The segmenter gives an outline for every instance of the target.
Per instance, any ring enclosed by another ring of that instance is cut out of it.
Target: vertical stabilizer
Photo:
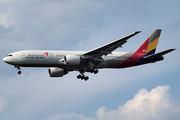
[[[150,63],[158,61],[163,60],[163,56],[161,55],[164,55],[170,52],[176,50],[174,49],[169,49],[155,54],[155,51],[160,37],[161,31],[161,29],[156,29],[143,44],[139,47],[137,51],[132,54],[134,55],[132,55],[122,63],[118,66],[116,67],[118,68],[122,68],[134,66],[139,65]]]
[[[136,52],[136,53],[149,54],[147,55],[154,54],[158,43],[161,31],[161,29],[156,29],[150,36],[141,46]]]
[[[146,54],[154,54],[159,40],[161,32],[161,29],[156,29],[148,39],[149,39],[148,45],[147,49]]]

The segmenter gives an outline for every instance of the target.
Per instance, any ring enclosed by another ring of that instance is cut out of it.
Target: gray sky
[[[63,119],[72,120],[114,120],[121,119],[126,120],[133,119],[137,120],[152,119],[157,120],[162,119],[167,120],[171,119],[180,120],[180,97],[179,93],[180,77],[179,51],[180,47],[180,23],[179,8],[180,2],[177,0],[155,0],[128,0],[75,0],[53,0],[49,1],[45,0],[41,0],[37,1],[33,0],[0,0],[0,49],[1,53],[0,56],[1,60],[9,53],[22,50],[90,50],[122,37],[135,31],[143,31],[129,40],[123,47],[115,50],[125,52],[134,52],[149,36],[155,29],[162,29],[160,40],[156,51],[159,52],[171,48],[176,48],[177,50],[165,56],[165,60],[154,64],[150,64],[131,68],[114,70],[112,69],[101,70],[97,75],[87,74],[90,78],[87,82],[76,79],[78,72],[73,72],[61,78],[50,78],[47,73],[48,68],[22,68],[22,75],[19,76],[16,69],[12,66],[5,64],[2,60],[0,64],[0,119],[7,120],[65,120]]]

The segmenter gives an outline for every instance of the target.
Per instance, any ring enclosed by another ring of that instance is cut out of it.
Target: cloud
[[[23,1],[21,0],[7,0],[3,1],[5,0],[0,0],[0,4],[3,5],[12,4],[15,3]]]
[[[0,96],[0,113],[4,110],[5,110],[8,104],[8,101],[7,101],[5,96],[1,95]]]
[[[33,1],[21,2],[18,0],[14,2],[17,3],[15,4],[8,4],[0,8],[0,25],[7,29],[11,27],[11,29],[5,33],[0,32],[0,41],[7,41],[11,43],[19,43],[11,47],[15,50],[32,49],[36,48],[37,49],[57,49],[64,50],[76,49],[75,45],[84,40],[86,41],[91,34],[94,29],[98,28],[103,25],[103,20],[98,17],[94,17],[96,13],[105,9],[106,4],[96,1],[87,1],[79,0],[75,2],[71,0],[69,1],[56,1],[56,0],[49,2],[45,1],[37,2]],[[27,43],[31,45],[23,47],[22,44],[27,44]],[[4,3],[12,3],[13,1],[9,0],[9,1]],[[2,44],[7,44],[6,42]],[[5,31],[4,29],[1,31]]]
[[[94,120],[94,118],[92,117],[88,117],[81,114],[73,113],[65,113],[63,114],[55,115],[47,118],[41,119],[44,120]]]
[[[0,119],[11,118],[13,118],[18,112],[18,110],[22,108],[27,98],[28,97],[24,95],[20,96],[14,96],[6,94],[0,93]]]
[[[110,110],[107,108],[103,106],[99,108],[96,112],[97,118],[89,117],[90,116],[85,116],[81,114],[73,113],[66,113],[54,115],[43,119],[44,120],[64,120],[62,119],[71,120],[119,120],[161,120],[159,119],[167,120],[171,119],[175,120],[179,120],[180,118],[180,104],[176,102],[168,91],[169,91],[170,87],[168,85],[166,86],[159,86],[155,88],[150,91],[148,91],[145,89],[140,89],[133,99],[129,100],[122,106],[120,105],[117,110]]]
[[[17,119],[22,118],[27,119],[33,117],[31,116],[35,116],[34,120],[35,119],[47,116],[46,114],[63,113],[63,112],[78,108],[82,105],[85,104],[98,95],[105,92],[110,91],[117,89],[117,87],[113,86],[113,81],[109,81],[108,79],[104,79],[100,74],[96,76],[92,75],[91,80],[87,81],[87,82],[80,80],[79,81],[76,77],[79,73],[75,72],[68,74],[68,75],[61,78],[50,78],[47,73],[47,68],[43,69],[37,70],[39,69],[27,68],[29,69],[22,68],[23,74],[9,77],[5,76],[0,76],[0,83],[1,81],[0,87],[0,91],[1,91],[6,95],[10,95],[14,98],[16,98],[17,99],[12,99],[15,101],[23,102],[21,99],[21,101],[17,98],[16,97],[25,95],[29,99],[24,99],[24,103],[25,103],[22,107],[18,107],[17,109],[18,113],[16,115],[12,114],[11,116],[7,117],[0,117],[3,119],[10,119],[14,117],[15,116],[17,116]],[[7,103],[9,107],[6,107],[9,112],[11,108],[9,108],[10,106],[14,107],[11,104]],[[3,110],[4,114],[8,114],[4,108]],[[103,76],[103,72],[108,77],[107,73],[102,71]],[[16,69],[11,68],[15,71],[14,72],[16,73]],[[120,84],[118,87],[121,86]]]
[[[14,20],[15,15],[13,13],[10,9],[5,9],[7,10],[2,10],[0,13],[0,25],[1,25],[5,28],[7,29],[8,28],[12,26],[13,26],[15,21]]]
[[[145,89],[143,89],[139,90],[137,94],[135,95],[133,99],[127,101],[127,103],[122,106],[119,106],[117,110],[109,110],[105,107],[102,107],[98,109],[96,113],[98,118],[98,120],[115,120],[119,119],[126,120],[145,120],[143,119],[150,120],[157,120],[161,119],[166,120],[172,119],[176,120],[180,119],[180,104],[176,103],[173,99],[171,95],[168,91],[171,88],[168,86],[158,86],[150,91],[150,92]]]

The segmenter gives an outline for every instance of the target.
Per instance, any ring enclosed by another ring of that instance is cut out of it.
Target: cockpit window
[[[8,54],[10,55],[6,55],[8,56],[12,56],[12,54]]]

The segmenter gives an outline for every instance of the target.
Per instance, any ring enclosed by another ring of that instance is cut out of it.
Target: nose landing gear
[[[20,66],[15,66],[13,67],[17,68],[19,76],[22,72],[20,69]]]
[[[19,76],[22,72],[20,71],[18,71]]]

